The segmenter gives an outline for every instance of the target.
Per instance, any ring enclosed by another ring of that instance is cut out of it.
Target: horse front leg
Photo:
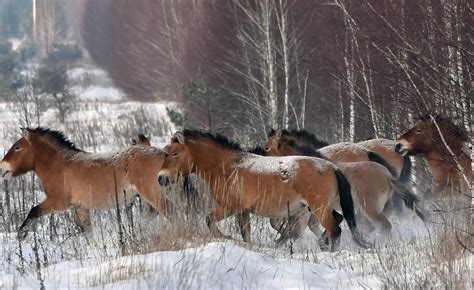
[[[214,208],[210,214],[206,217],[206,223],[211,232],[213,236],[217,238],[221,238],[232,239],[231,237],[223,234],[218,228],[216,224],[218,222],[221,220],[234,214],[233,211],[228,210],[227,208],[223,206],[216,203],[215,207]]]
[[[241,233],[244,242],[250,243],[251,242],[250,238],[251,232],[250,219],[250,215],[249,211],[245,210],[241,213],[237,214],[237,219],[238,223]]]
[[[33,207],[29,212],[26,218],[18,229],[17,238],[20,241],[22,241],[26,238],[28,229],[35,223],[36,223],[38,218],[42,216],[47,215],[54,212],[58,212],[66,210],[69,206],[68,202],[62,199],[56,200],[48,196],[45,200],[36,206]]]

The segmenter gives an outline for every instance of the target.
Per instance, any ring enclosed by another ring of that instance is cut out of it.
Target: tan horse
[[[167,216],[170,212],[170,204],[160,195],[160,187],[157,182],[156,177],[163,163],[165,154],[159,149],[147,146],[133,146],[123,151],[107,154],[98,154],[88,153],[78,149],[60,132],[41,128],[34,129],[23,129],[23,137],[14,143],[2,160],[3,176],[9,174],[16,176],[32,171],[36,173],[45,191],[46,199],[31,209],[18,231],[18,239],[23,240],[27,234],[27,230],[38,217],[55,212],[60,212],[69,209],[74,209],[83,228],[90,227],[89,209],[103,209],[130,202],[137,192],[162,215]]]
[[[394,176],[398,178],[400,182],[406,185],[409,183],[411,174],[412,164],[409,156],[402,156],[395,151],[394,148],[396,141],[382,138],[372,139],[356,143],[358,145],[378,154],[381,157],[395,170]]]
[[[179,174],[195,173],[208,184],[215,203],[214,209],[207,217],[207,224],[213,234],[219,237],[223,236],[217,227],[216,222],[233,215],[237,215],[244,240],[250,242],[250,224],[249,213],[269,217],[282,217],[308,206],[316,218],[326,230],[328,234],[327,238],[320,241],[321,249],[337,250],[341,229],[332,214],[332,210],[340,200],[343,214],[353,235],[354,240],[360,245],[366,246],[357,233],[352,197],[346,178],[333,164],[323,159],[307,157],[264,157],[243,151],[238,144],[230,141],[224,136],[190,130],[185,130],[176,134],[171,143],[164,148],[167,156],[159,175],[159,184],[166,185],[175,180]]]
[[[448,118],[435,114],[430,114],[420,118],[413,128],[401,136],[397,141],[395,150],[403,155],[420,155],[425,158],[431,170],[433,176],[432,195],[427,197],[441,197],[450,195],[457,192],[466,193],[470,193],[470,186],[473,174],[472,169],[472,162],[467,144],[469,141],[468,133],[461,127],[456,125]]]
[[[186,203],[187,201],[186,207],[186,211],[188,214],[190,210],[197,212],[199,211],[199,206],[197,198],[199,196],[199,192],[195,188],[192,183],[191,179],[188,175],[184,175],[182,179],[182,184],[183,186],[182,191],[185,195]],[[132,138],[132,144],[135,145],[151,146],[150,135],[138,134],[136,137]],[[152,207],[149,207],[149,213],[153,213],[154,211]],[[176,205],[175,201],[172,202]]]
[[[358,146],[350,146],[350,144],[342,143],[327,146],[317,150],[313,149],[314,143],[304,135],[291,135],[284,131],[268,138],[264,150],[270,155],[278,156],[299,155],[319,156],[337,163],[338,166],[347,177],[349,181],[358,213],[359,220],[369,220],[369,231],[374,230],[374,226],[384,232],[389,232],[392,227],[386,216],[392,211],[389,202],[394,194],[399,199],[404,201],[409,208],[415,209],[419,217],[423,220],[423,215],[414,205],[418,200],[414,194],[392,175],[386,167],[374,162],[365,161],[368,157],[367,150]],[[306,226],[302,221],[306,218],[297,216],[289,219],[289,227],[284,228],[281,220],[271,219],[271,225],[281,233],[280,241],[284,241],[291,237],[295,238],[299,237]],[[315,231],[314,219],[309,219],[309,225],[313,232]]]

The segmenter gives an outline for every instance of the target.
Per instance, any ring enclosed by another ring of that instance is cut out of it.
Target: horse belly
[[[129,189],[123,189],[118,191],[118,193],[109,191],[99,190],[89,190],[81,193],[73,197],[73,203],[85,208],[92,209],[104,209],[113,208],[117,206],[117,200],[119,206],[125,205],[131,203],[136,194],[133,190]]]
[[[303,200],[294,201],[290,202],[286,201],[282,201],[275,204],[275,203],[270,204],[268,203],[261,203],[256,206],[253,213],[260,216],[268,217],[272,218],[277,217],[285,217],[292,216],[300,212],[307,207],[307,202]]]

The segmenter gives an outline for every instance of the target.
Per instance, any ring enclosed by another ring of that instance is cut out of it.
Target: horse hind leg
[[[333,215],[332,209],[324,208],[319,207],[314,212],[315,217],[319,220],[320,224],[325,228],[325,233],[319,240],[319,244],[322,251],[329,251],[334,252],[339,248],[341,232],[342,232],[338,222]]]
[[[385,213],[380,212],[378,213],[369,214],[371,215],[367,217],[373,224],[376,228],[380,230],[384,235],[386,235],[390,234],[392,227],[391,223],[388,220],[384,214]]]

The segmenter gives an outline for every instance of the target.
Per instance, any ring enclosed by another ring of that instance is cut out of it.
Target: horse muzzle
[[[162,186],[168,186],[172,183],[171,182],[170,178],[166,175],[159,175],[158,178],[158,183]]]
[[[8,178],[12,177],[12,172],[11,172],[9,164],[7,162],[3,161],[1,164],[0,169],[0,174],[1,178],[6,179],[10,179]]]
[[[403,156],[404,156],[408,154],[408,150],[404,147],[402,143],[397,143],[395,146],[394,150],[398,153],[402,155]]]

